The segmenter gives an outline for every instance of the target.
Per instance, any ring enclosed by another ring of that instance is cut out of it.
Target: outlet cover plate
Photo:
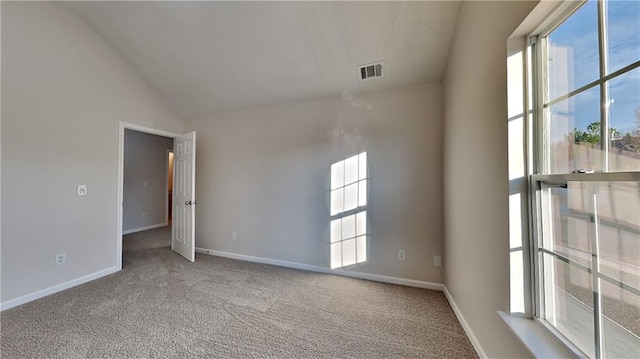
[[[401,260],[405,260],[406,258],[406,251],[403,249],[399,249],[398,252],[398,259]]]
[[[66,263],[66,253],[60,253],[55,256],[55,264],[57,265],[61,265]]]

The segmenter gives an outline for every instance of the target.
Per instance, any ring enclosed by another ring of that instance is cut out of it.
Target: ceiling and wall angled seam
[[[345,93],[360,93],[378,91],[415,84],[442,80],[456,23],[459,1],[423,2],[116,2],[96,1],[92,2],[61,2],[63,6],[81,18],[118,53],[184,118],[211,116],[215,113],[260,105],[339,96]],[[384,76],[368,81],[360,81],[358,66],[384,60]]]

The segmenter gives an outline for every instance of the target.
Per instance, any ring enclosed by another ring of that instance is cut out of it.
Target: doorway
[[[167,176],[171,165],[169,152],[173,150],[174,144],[173,138],[146,133],[125,128],[123,187],[123,235],[169,226],[169,201],[168,196],[171,185],[172,176]]]
[[[173,151],[171,190],[172,188],[171,215],[171,249],[192,262],[195,261],[195,203],[196,205],[195,195],[195,131],[182,135],[128,123],[120,121],[119,132],[118,157],[118,196],[116,206],[117,219],[116,238],[116,264],[117,270],[122,270],[123,234],[124,195],[125,189],[124,182],[125,162],[125,131],[154,135],[173,139]],[[163,174],[164,182],[161,189],[167,190],[169,177],[168,153],[163,159],[167,165]],[[148,188],[151,183],[140,177],[134,183],[136,187]],[[150,213],[138,208],[133,217],[148,218]],[[168,218],[169,211],[168,196],[162,195],[166,199],[163,212],[167,214],[165,224],[169,223]]]

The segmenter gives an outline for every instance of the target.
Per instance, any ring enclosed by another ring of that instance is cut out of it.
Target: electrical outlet
[[[237,240],[237,232],[232,232],[231,236],[232,240]]]
[[[55,256],[55,264],[57,265],[61,265],[66,263],[66,253],[60,253]]]
[[[398,259],[401,260],[405,260],[406,256],[406,251],[403,249],[399,249],[398,252]]]
[[[435,256],[433,258],[435,268],[436,267],[441,267],[441,256]]]
[[[77,188],[77,192],[78,196],[86,196],[87,194],[87,189],[86,185],[79,185]]]

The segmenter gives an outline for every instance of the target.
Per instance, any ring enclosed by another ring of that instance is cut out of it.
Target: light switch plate
[[[83,196],[87,195],[87,189],[86,185],[79,185],[77,189],[77,192],[78,196]]]
[[[436,256],[432,257],[434,258],[434,266],[437,267],[441,267],[441,256]]]

